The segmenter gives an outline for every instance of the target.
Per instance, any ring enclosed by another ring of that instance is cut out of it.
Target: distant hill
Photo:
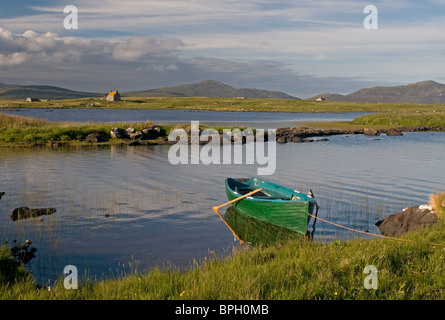
[[[445,85],[429,80],[406,85],[389,87],[385,87],[381,86],[361,89],[346,95],[322,93],[306,100],[314,100],[319,97],[323,97],[328,101],[342,101],[365,102],[389,102],[408,103],[431,104],[438,104],[445,103]]]
[[[237,89],[216,81],[207,80],[197,83],[141,91],[121,92],[122,97],[136,96],[143,97],[165,96],[170,97],[194,97],[192,96],[229,98],[238,97],[250,98],[273,99],[299,99],[281,92],[253,89]],[[41,99],[50,99],[54,100],[63,99],[71,99],[91,97],[102,97],[104,93],[81,92],[52,86],[42,86],[34,85],[30,86],[10,85],[0,83],[0,99],[20,100],[24,100],[29,97]]]
[[[34,85],[30,86],[10,85],[0,84],[0,99],[20,100],[24,100],[29,97],[41,99],[41,100],[46,99],[56,100],[63,99],[71,99],[91,97],[99,97],[104,95],[102,94],[87,92],[80,92],[62,88],[51,86],[42,86]]]
[[[344,95],[332,93],[323,93],[305,100],[314,100],[321,97],[328,101],[378,102],[418,103],[421,104],[445,104],[445,85],[432,81],[423,81],[415,83],[401,86],[385,87],[381,86],[361,89],[349,94]],[[146,97],[162,96],[171,97],[212,97],[231,98],[236,97],[269,99],[291,99],[298,100],[300,99],[281,92],[255,89],[250,89],[234,88],[220,82],[209,80],[201,82],[176,86],[140,91],[135,91],[120,93],[125,97],[133,96]],[[30,86],[13,85],[0,83],[0,99],[19,100],[24,100],[29,97],[54,100],[96,97],[103,97],[104,93],[81,92],[53,86],[34,85]]]
[[[152,97],[158,96],[179,97],[215,97],[228,98],[239,97],[250,98],[273,99],[300,99],[281,92],[272,91],[255,89],[246,89],[234,88],[223,83],[211,80],[206,80],[201,82],[176,86],[140,91],[124,92],[121,96],[129,96]]]

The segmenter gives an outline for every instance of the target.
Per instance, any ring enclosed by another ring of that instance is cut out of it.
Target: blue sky
[[[18,0],[0,3],[0,82],[23,84],[50,84],[77,90],[104,92],[112,89],[127,90],[140,90],[200,81],[208,79],[219,81],[235,87],[267,89],[280,91],[303,98],[324,92],[347,94],[361,88],[379,85],[397,85],[426,80],[445,81],[445,0],[414,1],[410,0],[378,1],[343,0],[296,1],[286,0],[275,1],[253,0],[238,1],[194,0],[131,0],[123,1],[112,0],[96,1],[88,0],[56,1]],[[369,4],[377,6],[379,26],[378,30],[366,30],[362,24],[366,16],[362,9]],[[75,5],[78,9],[78,30],[67,30],[62,26],[66,16],[62,9],[67,5]]]

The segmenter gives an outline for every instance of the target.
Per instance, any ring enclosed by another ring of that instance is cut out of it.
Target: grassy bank
[[[427,105],[400,103],[362,103],[348,102],[292,100],[254,99],[188,97],[178,98],[142,98],[132,97],[116,102],[108,102],[97,98],[50,101],[29,102],[19,101],[0,101],[0,111],[15,108],[95,108],[118,109],[171,109],[194,110],[229,111],[303,112],[315,113],[336,112],[360,112],[371,113],[347,122],[312,122],[304,125],[321,129],[362,129],[366,128],[383,129],[402,127],[440,127],[445,128],[445,105]],[[114,126],[123,131],[129,124],[103,124],[91,123],[85,124],[63,123],[53,123],[41,120],[21,117],[10,117],[0,113],[0,145],[7,146],[38,144],[53,142],[61,142],[73,144],[82,144],[82,142],[89,133],[98,132],[108,135]],[[162,126],[163,132],[167,133],[171,130],[171,126]],[[110,139],[107,144],[124,142],[114,139]],[[132,124],[132,126],[139,126],[142,124]]]
[[[79,146],[92,144],[84,142],[87,136],[92,133],[102,133],[108,140],[104,142],[96,143],[102,145],[123,144],[129,138],[116,139],[111,137],[110,133],[113,128],[117,128],[122,135],[128,127],[133,127],[137,132],[151,127],[155,125],[149,121],[137,123],[81,123],[59,122],[52,122],[35,118],[4,114],[0,113],[0,146],[6,147],[17,146],[26,147],[35,146],[50,145],[55,142],[59,142],[65,145]],[[170,131],[175,128],[179,128],[190,129],[190,125],[158,125],[161,129],[160,139],[154,139],[149,141],[150,144],[156,144],[165,143]],[[212,127],[221,133],[224,128]],[[203,130],[210,127],[205,126],[199,126]],[[230,130],[231,127],[224,127]]]
[[[115,124],[109,123],[87,123],[83,124],[75,123],[69,123],[51,122],[34,118],[2,114],[0,112],[0,146],[29,146],[37,144],[45,144],[51,142],[59,142],[77,145],[82,145],[86,137],[91,133],[101,133],[110,138],[108,141],[101,144],[117,144],[125,142],[121,139],[111,139],[110,135],[110,131],[116,127],[122,132],[131,125],[137,130],[152,126],[151,122],[129,124],[119,123]],[[164,135],[171,130],[172,126],[162,126],[161,131]]]
[[[445,105],[397,103],[367,103],[324,101],[320,102],[304,100],[260,99],[217,98],[197,97],[186,97],[176,98],[162,97],[148,98],[129,97],[122,100],[123,101],[110,102],[94,98],[74,99],[47,101],[32,102],[18,101],[10,101],[4,100],[0,101],[0,109],[23,108],[96,108],[119,109],[170,109],[193,110],[228,111],[253,111],[276,112],[308,112],[312,113],[339,112],[368,112],[389,113],[393,112],[402,113],[428,113],[434,110],[438,113],[445,113]]]
[[[380,239],[337,241],[329,244],[312,242],[303,239],[269,247],[260,247],[241,249],[228,258],[217,258],[211,256],[200,264],[193,265],[188,271],[182,272],[173,268],[167,270],[155,269],[145,274],[128,274],[124,278],[95,282],[89,280],[81,282],[77,290],[65,290],[61,282],[50,290],[36,290],[32,281],[25,277],[18,277],[17,281],[9,284],[3,283],[0,288],[0,299],[189,299],[286,299],[328,299],[405,299],[428,300],[445,298],[445,248],[431,243],[445,243],[444,225],[443,218],[438,225],[404,237],[414,243]],[[364,288],[365,277],[364,268],[369,265],[375,266],[378,271],[378,286],[377,290]],[[5,260],[5,249],[3,249],[2,264]]]
[[[415,113],[411,114],[401,113],[391,113],[371,114],[358,117],[351,122],[352,125],[377,126],[396,126],[404,127],[408,126],[417,127],[425,126],[432,127],[445,127],[445,113],[429,112],[425,113]]]

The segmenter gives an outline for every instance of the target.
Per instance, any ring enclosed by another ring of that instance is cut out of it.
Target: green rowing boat
[[[226,193],[229,200],[233,200],[252,191],[262,188],[262,190],[233,203],[233,207],[241,213],[251,218],[294,231],[301,234],[306,234],[308,224],[310,220],[308,213],[313,214],[316,206],[316,200],[310,196],[294,190],[257,178],[239,179],[231,178],[227,178],[225,182]]]

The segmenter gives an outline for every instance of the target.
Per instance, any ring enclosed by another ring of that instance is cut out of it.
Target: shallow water
[[[169,146],[141,146],[137,147],[96,147],[81,149],[0,149],[0,190],[7,193],[0,201],[0,237],[23,242],[28,238],[38,250],[29,267],[40,283],[56,280],[63,276],[63,267],[69,264],[77,266],[80,275],[100,278],[134,270],[143,271],[170,263],[186,268],[194,258],[198,260],[213,254],[222,255],[230,254],[233,245],[238,245],[230,231],[210,207],[227,202],[224,189],[224,178],[229,177],[243,177],[256,176],[258,165],[171,165],[168,159]],[[264,179],[305,192],[311,187],[320,206],[319,217],[353,228],[378,233],[375,222],[406,207],[426,203],[429,193],[445,189],[445,173],[442,167],[445,156],[445,133],[407,133],[400,137],[381,136],[376,139],[359,135],[333,136],[327,141],[293,144],[277,144],[277,168],[275,173]],[[315,241],[328,241],[339,238],[370,237],[338,228],[318,220],[314,237]],[[13,209],[21,206],[36,207],[54,207],[58,211],[50,216],[42,216],[43,220],[35,219],[12,221],[8,215]]]
[[[164,124],[184,124],[199,120],[202,125],[223,126],[247,126],[254,129],[258,128],[271,129],[282,127],[294,127],[306,122],[321,121],[350,121],[359,116],[366,113],[288,113],[266,112],[224,112],[189,110],[163,110],[109,109],[56,109],[35,108],[31,109],[0,109],[1,112],[8,114],[14,114],[29,117],[35,117],[45,119],[52,121],[68,122],[145,122],[148,120],[159,125]]]

